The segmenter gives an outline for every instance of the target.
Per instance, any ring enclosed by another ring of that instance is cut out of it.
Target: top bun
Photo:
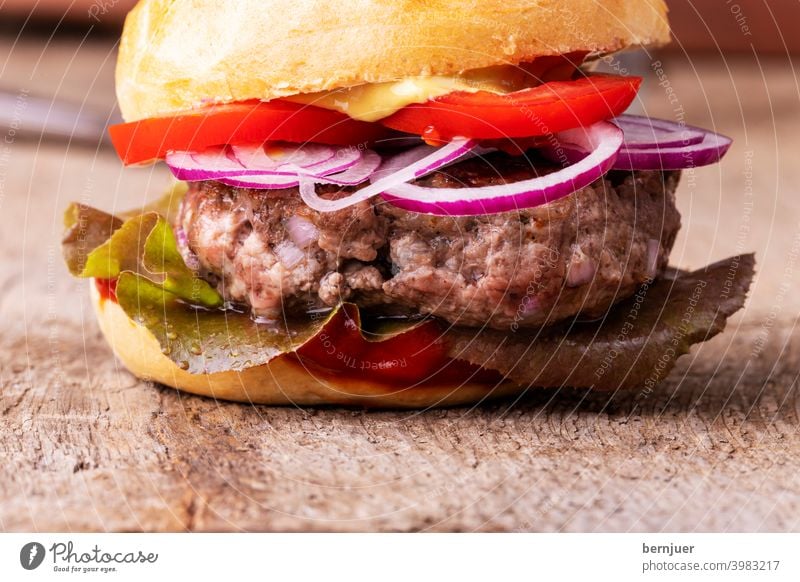
[[[227,102],[254,99],[268,100],[284,96],[425,75],[449,75],[476,68],[529,61],[537,57],[580,51],[605,54],[631,46],[667,43],[670,37],[664,0],[331,0],[324,2],[309,0],[141,0],[127,18],[121,42],[116,76],[118,97],[123,117],[130,121],[185,111],[206,102]]]

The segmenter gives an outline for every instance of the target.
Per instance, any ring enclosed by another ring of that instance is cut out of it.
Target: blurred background
[[[691,269],[735,253],[753,250],[758,253],[759,275],[748,310],[751,314],[800,313],[800,299],[785,291],[794,280],[800,230],[800,164],[794,162],[800,130],[799,84],[793,60],[800,48],[800,36],[793,30],[800,19],[800,0],[670,0],[674,42],[670,47],[615,56],[602,65],[613,71],[645,76],[646,81],[635,110],[710,128],[735,138],[735,144],[722,164],[685,173],[678,197],[684,224],[672,258],[674,264]],[[114,94],[115,47],[125,14],[135,2],[131,0],[75,0],[71,2],[4,0],[0,10],[0,140],[0,252],[5,260],[0,273],[9,287],[24,285],[27,296],[41,294],[40,300],[57,295],[57,287],[77,284],[61,273],[57,259],[62,210],[69,200],[82,200],[113,212],[159,194],[169,179],[164,166],[123,169],[105,141],[104,126],[119,120]],[[18,305],[3,303],[2,317],[16,312]],[[14,325],[26,325],[21,319],[3,317]],[[43,137],[41,125],[46,122],[50,131]]]

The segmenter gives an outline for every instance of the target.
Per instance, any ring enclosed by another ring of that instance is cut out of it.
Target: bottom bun
[[[148,330],[131,320],[116,302],[101,297],[92,279],[91,297],[101,330],[118,358],[130,372],[142,379],[157,382],[189,393],[226,400],[273,405],[340,405],[376,408],[419,408],[464,405],[522,393],[526,388],[508,381],[495,384],[468,383],[452,384],[427,383],[422,386],[408,387],[378,383],[359,377],[341,377],[336,374],[309,369],[292,355],[282,355],[265,364],[240,371],[232,371],[207,374],[190,374],[162,353],[158,341]]]

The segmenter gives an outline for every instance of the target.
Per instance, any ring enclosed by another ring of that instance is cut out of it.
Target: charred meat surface
[[[193,183],[184,201],[176,227],[186,233],[184,250],[230,301],[247,305],[258,315],[271,318],[348,301],[402,312],[432,314],[454,324],[508,329],[543,326],[579,314],[598,317],[616,302],[632,295],[641,283],[658,275],[665,267],[681,221],[673,197],[679,177],[677,172],[613,172],[570,196],[533,209],[470,217],[433,216],[404,211],[377,198],[334,213],[317,213],[303,204],[296,189],[264,191],[233,188],[214,182]],[[526,158],[497,155],[487,160],[468,160],[416,182],[431,187],[483,186],[526,179],[553,168],[532,165]],[[335,197],[346,193],[328,185],[318,191]]]

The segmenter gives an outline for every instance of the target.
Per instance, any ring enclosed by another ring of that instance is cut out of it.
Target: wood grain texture
[[[797,87],[786,64],[738,61],[728,70],[718,62],[698,62],[696,71],[676,60],[669,65],[670,77],[694,123],[718,126],[738,139],[721,168],[701,171],[680,189],[685,228],[673,256],[675,264],[690,268],[751,248],[758,252],[759,274],[748,306],[723,335],[691,352],[656,393],[602,394],[568,390],[539,390],[519,401],[474,408],[413,413],[244,406],[188,396],[137,381],[114,362],[91,315],[85,284],[68,278],[59,256],[60,212],[75,198],[114,211],[156,195],[166,182],[164,169],[122,170],[111,153],[14,140],[9,156],[0,163],[0,351],[0,530],[80,530],[147,531],[286,530],[717,531],[800,531],[800,408],[797,382],[800,371],[799,297],[793,291],[800,278],[800,200],[793,144],[798,131]],[[0,45],[11,58],[3,76],[28,90],[82,96],[110,112],[109,44]],[[671,106],[655,82],[646,91],[649,112],[669,113]],[[754,210],[748,215],[744,173],[753,158]],[[736,234],[745,222],[750,226],[744,241]]]

